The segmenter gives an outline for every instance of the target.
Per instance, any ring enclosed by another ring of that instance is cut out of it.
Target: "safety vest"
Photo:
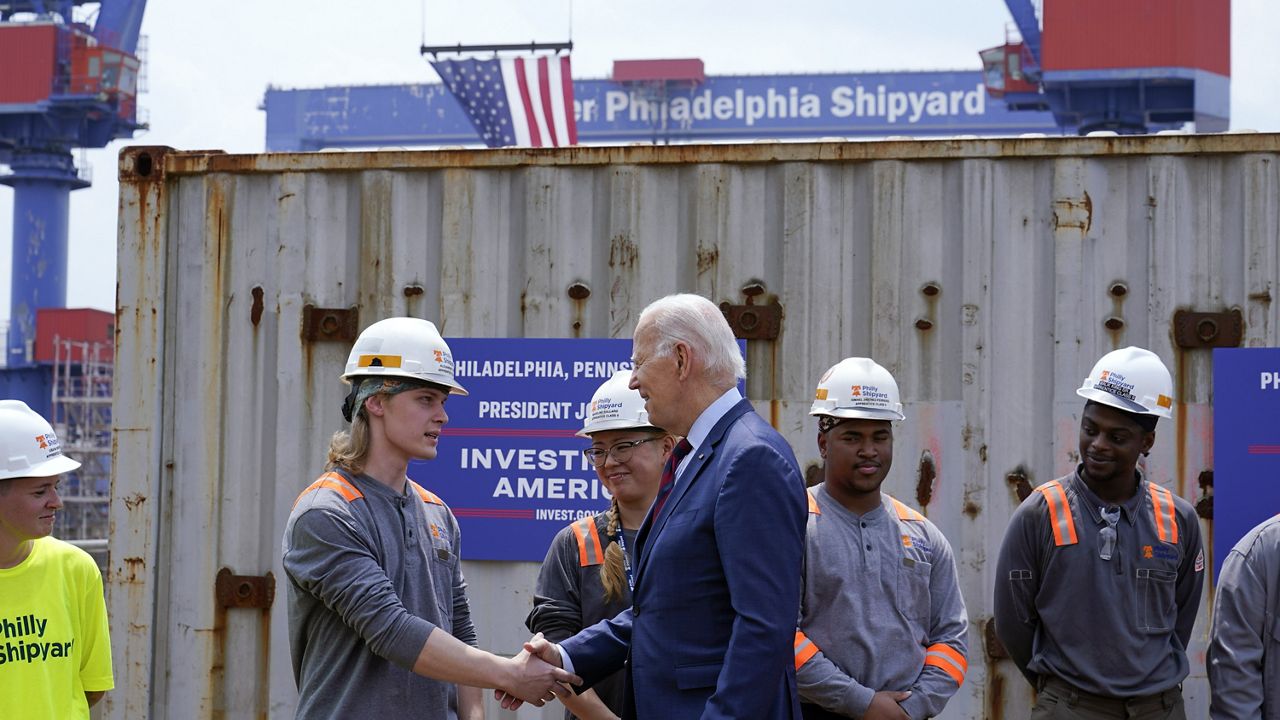
[[[948,675],[958,686],[962,685],[967,671],[967,659],[964,654],[952,647],[943,643],[936,643],[925,648],[924,665],[936,667]],[[797,671],[822,650],[798,628],[793,643],[794,663]],[[927,519],[919,512],[885,493],[884,497],[888,498],[899,522],[923,522]],[[821,510],[813,493],[806,492],[809,514],[817,516],[821,516]],[[912,546],[910,536],[904,532],[901,536],[904,549]]]
[[[1036,487],[1035,492],[1041,493],[1045,499],[1050,522],[1053,529],[1055,546],[1061,547],[1076,544],[1078,540],[1073,516],[1065,489],[1059,480],[1053,480]],[[1159,540],[1177,546],[1179,537],[1175,505],[1172,492],[1151,482],[1147,482],[1148,492],[1152,506],[1154,522]]]
[[[330,490],[336,492],[349,503],[363,498],[363,493],[344,476],[336,472],[327,472],[302,491],[294,503],[294,507],[307,494],[320,490]],[[409,479],[409,484],[424,503],[444,506],[443,501],[437,496]]]
[[[604,560],[604,551],[599,535],[594,516],[589,516],[576,521],[571,525],[578,545],[580,566],[585,567],[602,564]]]

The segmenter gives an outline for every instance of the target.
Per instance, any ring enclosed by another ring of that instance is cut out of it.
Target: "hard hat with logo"
[[[889,371],[869,358],[850,357],[843,360],[830,368],[819,381],[810,414],[843,419],[865,419],[899,421],[904,420],[898,386]]]
[[[644,400],[638,390],[628,388],[631,371],[618,371],[599,387],[593,395],[582,430],[576,433],[579,437],[588,437],[593,433],[609,430],[640,429],[659,430],[650,423]]]
[[[449,388],[450,394],[466,396],[468,392],[455,380],[453,359],[449,348],[433,323],[419,318],[397,317],[382,320],[371,325],[361,333],[350,353],[342,379],[348,382],[361,377],[400,377],[420,380]]]
[[[60,443],[48,421],[19,400],[0,400],[0,480],[23,477],[50,477],[80,468],[80,463],[63,455]]]
[[[1170,373],[1158,356],[1146,349],[1131,346],[1110,352],[1099,359],[1076,393],[1081,397],[1132,413],[1170,418],[1173,400],[1172,381]]]

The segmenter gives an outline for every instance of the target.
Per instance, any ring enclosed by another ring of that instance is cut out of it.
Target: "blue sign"
[[[964,71],[745,76],[711,76],[698,85],[621,84],[608,80],[578,80],[574,82],[576,126],[580,143],[656,142],[905,135],[1009,135],[1030,132],[1061,133],[1049,112],[1011,111],[1002,102],[987,97],[981,71]],[[340,147],[477,144],[479,140],[471,123],[450,93],[440,83],[396,86],[337,87],[291,90],[269,88],[263,103],[267,113],[266,150],[293,151]]]
[[[410,463],[409,476],[442,498],[459,521],[462,532],[463,559],[542,561],[555,533],[573,521],[605,510],[611,498],[582,452],[591,442],[574,434],[582,428],[584,413],[596,389],[618,370],[630,370],[631,339],[449,338],[448,342],[456,362],[455,375],[471,395],[451,398],[446,406],[449,415],[436,460]]]
[[[1213,537],[1215,574],[1232,548],[1247,532],[1267,518],[1280,512],[1280,423],[1280,348],[1234,348],[1213,350],[1214,492],[1214,518]]]

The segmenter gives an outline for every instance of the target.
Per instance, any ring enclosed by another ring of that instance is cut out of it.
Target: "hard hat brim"
[[[81,467],[81,463],[63,455],[59,455],[26,468],[5,473],[0,480],[24,477],[51,477],[73,471]]]
[[[857,419],[880,420],[897,422],[905,420],[905,415],[898,411],[886,409],[879,409],[861,408],[857,409],[845,408],[831,409],[811,410],[810,414],[816,416],[826,416],[841,419]]]
[[[1086,386],[1077,390],[1077,395],[1083,398],[1121,410],[1136,414],[1168,418],[1172,415],[1168,411],[1160,412],[1154,412],[1138,403],[1095,388]]]
[[[578,437],[589,438],[594,434],[600,432],[618,430],[631,430],[645,432],[653,432],[662,433],[666,431],[648,424],[637,424],[633,421],[623,420],[606,421],[590,426],[586,427],[574,434]]]

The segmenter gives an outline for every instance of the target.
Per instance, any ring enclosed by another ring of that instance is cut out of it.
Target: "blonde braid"
[[[621,598],[626,584],[623,561],[623,552],[617,541],[609,544],[605,554],[605,558],[600,568],[600,576],[606,602],[612,602]],[[620,530],[620,514],[616,498],[613,498],[607,511],[608,517],[606,532],[607,538],[613,538]]]

